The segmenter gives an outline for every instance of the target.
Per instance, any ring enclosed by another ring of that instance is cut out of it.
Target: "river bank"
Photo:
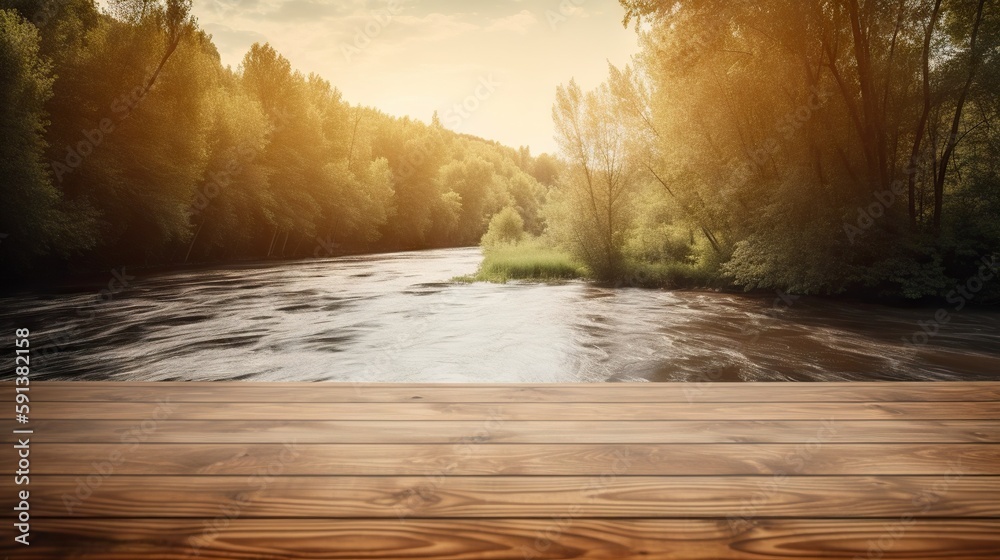
[[[137,274],[115,290],[57,294],[25,294],[0,298],[3,329],[31,328],[39,379],[82,380],[219,380],[409,382],[476,382],[733,381],[960,380],[997,378],[1000,367],[1000,314],[986,309],[948,310],[947,322],[938,322],[936,308],[896,308],[862,302],[761,294],[609,288],[578,280],[552,284],[463,284],[449,281],[479,267],[481,251],[467,248]]]

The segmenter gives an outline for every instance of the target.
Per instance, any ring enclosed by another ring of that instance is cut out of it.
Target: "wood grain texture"
[[[962,401],[1000,401],[1000,382],[909,382],[745,383],[711,382],[708,376],[704,383],[620,383],[595,385],[591,384],[509,384],[489,385],[318,383],[120,382],[44,382],[33,386],[33,398],[38,401],[89,402],[154,402],[168,398],[176,402],[298,402],[330,403],[413,402],[632,402],[890,402],[894,401],[933,402]],[[13,394],[13,389],[6,385],[3,389],[5,397]]]
[[[965,475],[1000,475],[1000,445],[992,444],[756,444],[557,444],[484,445],[471,443],[449,445],[433,444],[366,444],[348,445],[302,444],[291,442],[284,444],[44,444],[32,450],[34,475],[88,475],[98,470],[93,464],[106,465],[115,474],[150,475],[254,475],[269,472],[273,475],[481,476],[502,475],[533,476],[617,475],[942,475],[958,471]],[[6,472],[14,472],[14,458],[10,453],[0,460]]]
[[[748,560],[753,559],[1000,559],[1000,383],[921,383],[501,385],[392,385],[209,383],[41,383],[32,384],[30,426],[0,419],[0,437],[8,447],[17,439],[12,429],[31,427],[31,548],[0,540],[0,557],[59,559],[451,559],[455,560],[620,559]],[[16,489],[11,476],[0,479],[0,506],[12,511]],[[13,473],[15,454],[0,454],[0,468]]]
[[[564,559],[601,560],[686,560],[843,559],[868,558],[870,549],[884,560],[995,560],[1000,549],[1000,520],[760,520],[754,525],[734,533],[725,520],[597,520],[567,516],[546,520],[505,519],[487,520],[260,520],[244,519],[162,520],[95,520],[39,519],[32,530],[37,543],[27,548],[5,540],[0,546],[0,554],[16,554],[16,559],[138,560],[243,559],[268,560],[299,559],[355,560],[377,558],[455,560],[545,560]]]
[[[278,476],[269,481],[241,476],[179,476],[145,477],[114,475],[92,486],[74,476],[36,476],[32,482],[32,515],[39,517],[135,518],[206,518],[224,511],[239,511],[241,518],[553,518],[572,510],[579,518],[757,518],[810,516],[819,518],[956,517],[1000,517],[1000,477],[916,476],[776,477],[638,477],[634,476],[524,477],[382,477],[360,476],[320,477]],[[3,478],[1,504],[9,510],[15,505],[13,482]]]
[[[167,420],[153,423],[136,420],[38,420],[31,422],[36,431],[32,441],[47,443],[118,443],[141,439],[145,443],[281,443],[291,441],[307,443],[544,443],[806,443],[823,433],[825,442],[837,443],[1000,443],[1000,420],[835,421],[835,430],[824,429],[831,425],[822,421],[721,421],[717,420],[635,421],[509,421],[486,427],[482,421],[412,421],[188,420]],[[10,421],[0,424],[0,442],[15,442],[14,429],[22,427]]]
[[[31,410],[35,419],[99,420],[104,419],[153,420],[385,420],[412,421],[431,420],[448,421],[479,420],[500,423],[506,421],[559,420],[649,421],[660,420],[816,420],[1000,420],[1000,402],[952,402],[947,407],[935,402],[838,403],[630,403],[626,406],[616,403],[431,403],[417,402],[395,403],[195,403],[165,401],[160,403],[50,402],[33,402]]]

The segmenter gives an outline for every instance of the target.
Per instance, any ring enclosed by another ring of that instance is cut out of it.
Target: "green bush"
[[[494,216],[490,221],[487,233],[481,238],[481,246],[488,248],[498,247],[506,245],[514,245],[522,241],[524,237],[524,221],[516,209],[510,207],[506,207]]]

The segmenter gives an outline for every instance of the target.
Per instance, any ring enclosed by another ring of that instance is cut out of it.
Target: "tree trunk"
[[[863,143],[870,180],[877,181],[880,187],[884,187],[887,182],[886,156],[884,142],[885,135],[883,117],[879,108],[877,88],[875,81],[870,42],[866,23],[856,0],[847,0],[847,7],[850,18],[858,80],[861,96],[861,106],[863,121]]]
[[[290,233],[290,231],[286,231],[286,233],[281,250],[280,257],[283,258],[285,257],[286,249]]]
[[[268,259],[271,255],[280,229],[276,226],[275,231],[272,236],[272,239],[269,245],[269,248],[266,256]]]
[[[187,263],[189,259],[196,241],[204,225],[204,220],[198,227],[192,239],[185,257],[184,263]]]
[[[940,164],[934,186],[934,204],[933,227],[935,232],[940,232],[942,217],[943,206],[944,186],[947,175],[947,168],[959,140],[958,136],[962,115],[967,98],[981,60],[977,48],[978,34],[981,26],[985,0],[979,0],[976,17],[970,41],[970,67],[968,76],[958,100],[951,129]]]
[[[916,230],[917,222],[916,185],[917,171],[916,167],[919,160],[922,143],[931,109],[931,98],[929,72],[930,44],[939,17],[942,0],[936,0],[928,26],[925,34],[923,46],[923,67],[922,71],[923,89],[923,111],[917,125],[913,147],[909,164],[906,170],[908,186],[908,209],[911,228]]]

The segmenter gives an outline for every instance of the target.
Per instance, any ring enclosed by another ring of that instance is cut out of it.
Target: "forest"
[[[637,29],[642,53],[626,68],[610,67],[607,82],[590,92],[571,81],[559,89],[553,113],[566,167],[550,224],[554,234],[596,277],[653,285],[716,284],[799,293],[854,294],[877,298],[945,297],[968,284],[980,301],[997,301],[997,258],[1000,247],[1000,183],[998,179],[1000,84],[1000,22],[994,2],[983,0],[753,0],[622,0],[625,25]]]
[[[560,154],[540,154],[449,131],[435,114],[426,122],[348,103],[326,78],[302,74],[268,44],[254,44],[237,69],[223,66],[211,39],[191,16],[189,0],[116,0],[103,12],[90,0],[0,0],[0,258],[7,281],[128,265],[144,266],[275,258],[314,258],[352,252],[483,245],[486,258],[479,279],[588,277],[617,285],[717,288],[916,299],[946,296],[976,280],[974,296],[987,303],[1000,296],[996,259],[1000,250],[1000,60],[1000,19],[992,0],[622,0],[623,24],[635,32],[642,49],[629,65],[609,66],[606,83],[586,92],[570,77],[554,94],[553,117]]]
[[[105,14],[90,0],[45,1],[5,0],[0,1],[0,194],[4,201],[0,215],[0,252],[6,280],[128,265],[144,266],[249,259],[326,257],[347,252],[477,245],[491,216],[506,207],[516,208],[531,233],[541,233],[540,207],[556,175],[556,159],[445,130],[435,113],[429,124],[346,103],[338,90],[322,77],[294,72],[291,62],[266,44],[254,44],[237,70],[222,66],[214,44],[190,14],[190,1],[153,2],[138,0],[111,2]]]

